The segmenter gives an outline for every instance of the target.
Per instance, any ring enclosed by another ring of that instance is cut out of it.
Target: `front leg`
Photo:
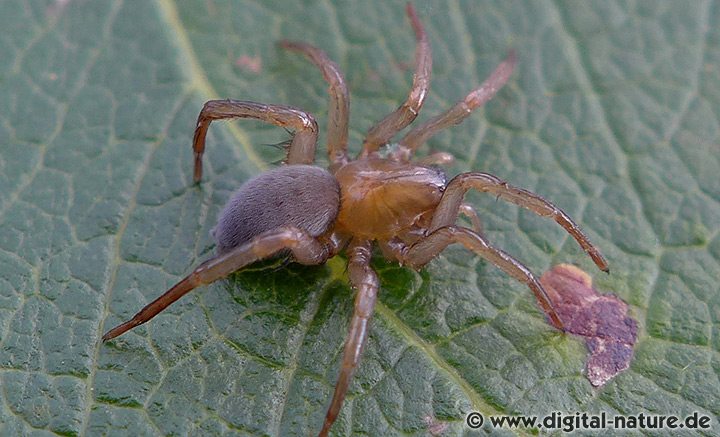
[[[429,40],[411,2],[406,4],[406,11],[416,36],[415,65],[412,88],[406,101],[397,109],[370,128],[364,141],[363,148],[360,156],[365,157],[374,152],[389,141],[400,131],[414,121],[423,105],[428,92],[432,67],[432,58]]]
[[[449,182],[441,200],[434,214],[428,232],[432,232],[446,226],[454,225],[457,219],[465,193],[471,188],[483,192],[487,192],[531,211],[541,216],[552,218],[569,233],[602,271],[609,272],[608,264],[599,250],[593,245],[575,222],[561,209],[537,194],[511,185],[491,174],[478,172],[471,172],[458,175]]]
[[[527,267],[507,253],[490,245],[484,237],[467,228],[455,226],[447,226],[436,230],[408,247],[396,240],[393,244],[386,244],[383,248],[392,252],[393,256],[402,264],[416,269],[420,269],[438,255],[450,244],[459,243],[469,250],[489,261],[519,281],[525,283],[532,291],[541,307],[550,318],[553,325],[559,329],[564,331],[564,325],[554,308],[550,299],[541,284]]]
[[[483,105],[494,96],[508,81],[513,71],[517,61],[515,52],[511,51],[506,60],[502,62],[481,86],[470,92],[467,96],[445,112],[413,128],[399,141],[400,151],[397,158],[407,161],[421,145],[434,135],[448,127],[459,124],[475,110]]]

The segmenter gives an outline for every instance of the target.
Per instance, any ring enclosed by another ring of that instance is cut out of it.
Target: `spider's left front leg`
[[[541,216],[552,218],[569,233],[602,271],[609,272],[608,264],[598,248],[594,246],[576,223],[560,208],[538,195],[527,190],[512,186],[494,175],[478,172],[469,172],[458,175],[449,182],[434,215],[428,231],[430,233],[443,227],[454,225],[462,206],[462,201],[466,192],[472,188],[482,192],[488,192],[535,213]]]
[[[331,402],[326,414],[325,420],[319,436],[326,436],[338,415],[346,395],[351,379],[358,364],[366,342],[369,330],[369,321],[373,313],[377,297],[379,282],[377,275],[370,266],[371,252],[371,243],[367,241],[353,241],[349,249],[348,273],[351,285],[356,289],[356,294],[353,314],[344,347],[342,365]]]
[[[494,264],[511,276],[527,285],[531,290],[542,308],[557,328],[563,330],[564,325],[554,308],[550,299],[539,281],[527,267],[507,253],[490,245],[488,241],[481,235],[467,228],[456,226],[446,226],[432,232],[409,247],[401,245],[387,246],[401,263],[416,269],[421,268],[438,255],[450,244],[458,243]]]

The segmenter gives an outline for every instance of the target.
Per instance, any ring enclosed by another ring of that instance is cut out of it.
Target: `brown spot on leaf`
[[[613,294],[601,294],[592,287],[592,279],[589,274],[577,267],[561,263],[542,275],[540,280],[564,325],[567,332],[585,337],[590,354],[586,365],[587,376],[593,386],[597,387],[602,386],[620,372],[628,368],[633,355],[633,347],[637,338],[637,322],[627,315],[628,305]]]
[[[448,423],[446,422],[437,420],[435,417],[428,415],[423,418],[423,421],[427,427],[428,433],[433,436],[438,436],[443,434],[448,428]]]
[[[262,59],[258,56],[254,56],[242,55],[234,62],[238,67],[243,70],[255,74],[259,74],[262,70]]]

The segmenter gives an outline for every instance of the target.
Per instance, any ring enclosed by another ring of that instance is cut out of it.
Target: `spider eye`
[[[447,185],[447,174],[443,168],[439,165],[437,164],[433,164],[427,167],[433,170],[434,170],[437,176],[442,182],[443,187]]]

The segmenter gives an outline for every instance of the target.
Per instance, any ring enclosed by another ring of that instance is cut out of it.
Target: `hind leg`
[[[282,250],[290,250],[295,261],[304,264],[321,264],[326,261],[331,254],[331,250],[320,242],[301,230],[293,227],[286,227],[264,233],[256,237],[251,241],[201,264],[190,274],[141,310],[132,319],[113,328],[103,335],[102,340],[106,341],[116,337],[148,321],[186,294],[201,285],[209,284],[230,274],[252,263],[268,257]]]

